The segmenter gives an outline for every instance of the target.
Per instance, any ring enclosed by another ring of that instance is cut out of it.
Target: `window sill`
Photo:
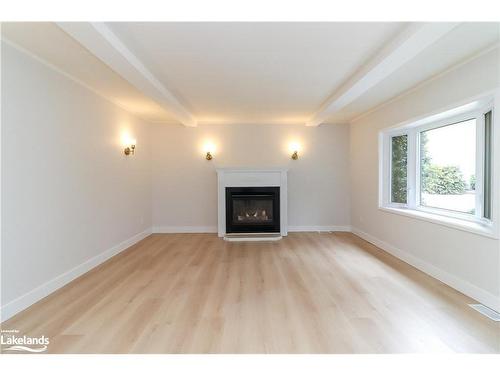
[[[472,221],[449,217],[437,214],[406,208],[384,207],[379,207],[380,210],[387,212],[409,217],[433,223],[476,234],[479,235],[495,239],[499,238],[498,234],[493,225],[484,224],[479,222]]]

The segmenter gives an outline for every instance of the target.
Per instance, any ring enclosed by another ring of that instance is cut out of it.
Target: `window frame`
[[[467,230],[472,228],[472,231],[492,237],[498,238],[497,212],[495,206],[497,199],[495,192],[495,151],[496,137],[494,100],[490,97],[482,100],[471,109],[459,113],[446,116],[444,112],[416,120],[398,127],[382,130],[379,137],[380,145],[379,152],[381,156],[379,166],[380,170],[379,177],[379,209],[415,217]],[[468,120],[476,118],[476,163],[475,214],[470,214],[441,208],[424,206],[421,203],[421,170],[420,137],[422,132],[447,126]],[[407,172],[407,203],[392,203],[392,137],[407,135],[408,139]],[[491,111],[491,136],[491,196],[490,201],[491,219],[483,218],[484,212],[485,124],[485,114]],[[440,119],[430,120],[441,115],[443,115]]]
[[[489,110],[488,107],[483,114],[484,120],[483,132],[486,134],[486,115],[490,112],[489,121],[489,141],[487,146],[485,136],[483,137],[483,141],[484,151],[489,150],[489,160],[488,158],[489,172],[488,179],[489,183],[488,196],[489,208],[488,213],[488,217],[485,216],[485,212],[483,207],[483,217],[493,221],[493,214],[494,210],[493,201],[493,193],[495,189],[494,168],[493,169],[495,153],[494,152],[494,147],[495,139],[493,130],[494,128],[494,113],[493,109],[494,105],[492,101]],[[485,196],[485,187],[484,182],[486,178],[486,174],[484,170],[486,166],[487,162],[485,153],[483,151],[483,163],[482,165],[483,169],[482,204],[484,204],[486,198]]]
[[[482,221],[483,204],[481,200],[482,194],[483,178],[482,155],[485,153],[481,146],[481,140],[484,139],[484,131],[482,131],[484,123],[484,118],[482,118],[481,111],[473,111],[417,127],[411,131],[416,131],[416,144],[417,148],[416,153],[416,178],[415,187],[416,191],[415,204],[415,209],[426,212],[443,215],[465,220],[474,221]],[[421,133],[427,131],[454,125],[472,119],[476,119],[476,151],[475,172],[476,178],[475,201],[475,214],[470,214],[454,210],[427,206],[422,205],[421,198],[422,189],[421,178],[421,165],[420,142]]]

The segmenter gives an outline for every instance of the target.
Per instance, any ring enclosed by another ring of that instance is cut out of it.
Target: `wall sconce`
[[[292,154],[291,155],[291,159],[293,160],[297,160],[298,158],[298,153],[300,150],[300,145],[297,143],[294,142],[290,144],[289,149]]]
[[[215,145],[211,143],[206,143],[204,149],[206,154],[205,155],[205,159],[209,161],[213,159],[213,155],[215,151]]]
[[[136,144],[136,140],[134,139],[132,139],[126,142],[129,144],[126,146],[124,150],[124,154],[128,156],[129,155],[134,155],[135,153]]]

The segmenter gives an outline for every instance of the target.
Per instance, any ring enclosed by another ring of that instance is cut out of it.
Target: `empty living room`
[[[92,358],[173,358],[215,358],[217,365],[233,356],[252,365],[274,358],[292,364],[301,357],[304,370],[321,359],[404,358],[417,352],[423,356],[405,367],[422,366],[427,358],[466,358],[468,354],[487,354],[500,369],[500,20],[456,18],[438,21],[417,17],[327,19],[294,13],[289,19],[244,12],[186,17],[184,10],[176,20],[161,12],[115,19],[110,12],[100,16],[98,3],[94,13],[46,15],[44,19],[15,16],[34,12],[23,8],[1,24],[1,360],[16,366],[27,358],[68,358],[56,354],[110,354]],[[489,371],[479,358],[469,371]],[[275,356],[271,354],[330,354],[326,356]]]

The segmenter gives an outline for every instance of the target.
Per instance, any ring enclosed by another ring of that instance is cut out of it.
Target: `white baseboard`
[[[143,232],[139,233],[92,258],[49,281],[32,290],[1,307],[0,314],[2,322],[6,320],[37,302],[60,288],[114,256],[138,242],[151,234],[151,229],[148,229]]]
[[[157,226],[153,228],[153,233],[217,233],[217,226]],[[350,232],[351,229],[350,226],[288,226],[288,232],[328,232],[343,231]]]
[[[500,298],[489,292],[458,277],[408,253],[359,229],[352,227],[352,233],[369,242],[390,254],[400,259],[436,279],[442,282],[468,296],[478,301],[484,305],[496,311],[500,311]]]
[[[289,226],[288,228],[288,232],[335,232],[339,231],[344,232],[349,232],[351,231],[351,227],[347,225],[343,226]]]
[[[217,226],[161,226],[153,227],[153,233],[217,233]],[[305,225],[301,226],[299,225],[295,226],[293,225],[288,227],[288,232],[350,232],[352,228],[348,225]]]
[[[152,231],[154,233],[217,233],[217,226],[155,226]]]

